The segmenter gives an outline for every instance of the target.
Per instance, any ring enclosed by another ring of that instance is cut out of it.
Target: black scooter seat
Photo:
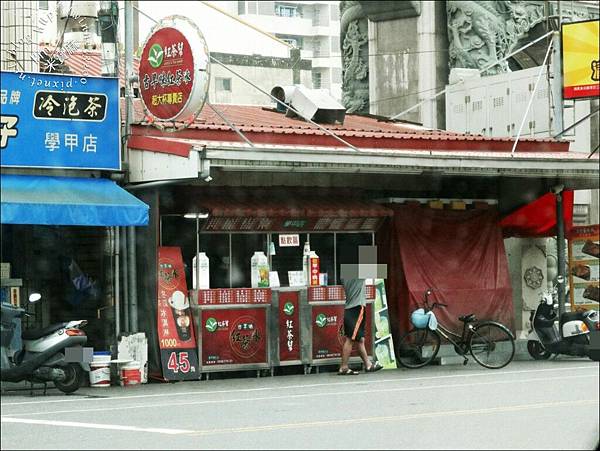
[[[561,318],[561,322],[564,323],[575,320],[583,320],[584,318],[583,312],[577,312],[579,311],[574,312],[564,312]]]
[[[49,335],[58,330],[64,328],[67,323],[63,322],[64,323],[59,323],[53,324],[41,329],[31,329],[27,330],[22,333],[22,338],[25,340],[35,340],[47,335]]]

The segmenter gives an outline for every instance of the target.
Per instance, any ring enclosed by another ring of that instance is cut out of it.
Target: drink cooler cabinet
[[[271,368],[269,328],[271,299],[271,290],[267,288],[211,289],[192,291],[191,296],[197,330],[199,369],[200,374],[213,372],[251,370],[257,370],[257,375],[261,375],[259,370]]]
[[[199,374],[226,371],[256,370],[259,376],[261,370],[270,369],[272,375],[276,366],[303,365],[305,375],[324,365],[340,365],[343,341],[343,322],[345,299],[343,286],[320,286],[315,287],[301,287],[222,289],[195,290],[190,293],[197,331],[199,366]],[[365,332],[365,344],[369,357],[373,356],[373,304],[375,296],[374,286],[368,284]],[[350,360],[351,365],[362,363],[355,345]]]
[[[306,289],[307,301],[305,305],[305,313],[303,319],[303,337],[306,337],[307,349],[305,357],[306,366],[305,373],[310,373],[312,367],[316,367],[317,374],[321,365],[339,365],[341,361],[341,354],[344,341],[344,316],[345,294],[342,286],[322,286],[320,287],[310,287]],[[373,357],[373,332],[374,328],[373,317],[373,304],[375,297],[375,290],[373,285],[367,285],[367,304],[365,308],[365,345],[369,358]],[[362,362],[356,345],[354,345],[349,364],[353,365]]]

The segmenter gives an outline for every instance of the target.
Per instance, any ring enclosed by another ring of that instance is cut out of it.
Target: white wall
[[[197,1],[192,2],[176,1],[169,2],[139,1],[139,9],[154,19],[159,20],[170,15],[180,15],[185,16],[194,21],[204,35],[210,52],[228,53],[249,55],[256,54],[279,57],[289,57],[289,47],[270,38],[230,17],[215,10]],[[140,46],[144,43],[154,23],[141,13],[139,17],[140,35]],[[120,24],[124,23],[123,11],[121,10]],[[121,26],[121,33],[122,35],[124,26]]]

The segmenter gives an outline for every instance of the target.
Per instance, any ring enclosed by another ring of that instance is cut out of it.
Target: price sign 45
[[[171,352],[168,361],[167,368],[175,373],[181,372],[185,374],[191,371],[195,373],[195,368],[191,366],[190,362],[188,358],[188,352]]]

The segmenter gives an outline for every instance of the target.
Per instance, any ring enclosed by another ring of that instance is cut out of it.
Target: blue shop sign
[[[69,75],[2,71],[0,83],[0,105],[1,109],[0,138],[0,167],[66,168],[81,169],[101,169],[120,170],[120,127],[118,78],[100,77],[85,77]]]

